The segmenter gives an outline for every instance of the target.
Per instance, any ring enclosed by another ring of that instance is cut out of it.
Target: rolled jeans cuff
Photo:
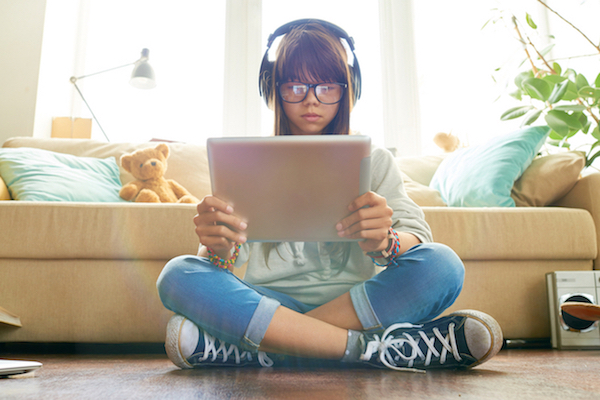
[[[244,349],[253,352],[257,352],[276,310],[281,304],[280,302],[266,296],[263,296],[260,301],[250,321],[242,339],[241,344]]]
[[[376,314],[366,293],[365,283],[363,282],[351,288],[350,295],[353,305],[362,326],[365,331],[376,330],[381,330],[383,327]]]

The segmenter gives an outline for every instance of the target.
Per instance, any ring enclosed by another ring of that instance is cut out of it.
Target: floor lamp
[[[134,66],[129,83],[133,86],[140,89],[151,89],[156,87],[156,83],[154,71],[148,62],[149,56],[149,50],[145,48],[141,51],[141,56],[137,61],[116,67],[90,74],[77,77],[71,77],[70,81],[74,86],[89,111],[108,142],[110,141],[98,120],[77,84],[78,80],[133,65]]]

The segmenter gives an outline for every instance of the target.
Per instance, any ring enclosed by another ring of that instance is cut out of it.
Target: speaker
[[[288,33],[294,28],[309,23],[315,23],[319,24],[328,30],[334,35],[345,41],[351,53],[348,59],[353,61],[349,65],[351,80],[348,84],[352,85],[353,93],[353,104],[355,104],[360,97],[361,91],[361,77],[360,68],[357,57],[354,53],[354,39],[347,34],[344,30],[336,25],[326,21],[317,19],[299,19],[283,25],[270,34],[267,43],[267,48],[263,57],[259,74],[259,92],[268,107],[271,96],[271,92],[273,87],[272,77],[274,62],[269,60],[269,51],[275,40],[279,37]]]
[[[600,330],[598,321],[588,321],[577,318],[561,310],[561,304],[568,302],[585,302],[597,305],[600,297],[600,271],[556,271],[546,274],[546,278],[550,317],[552,347],[559,349],[600,349]]]

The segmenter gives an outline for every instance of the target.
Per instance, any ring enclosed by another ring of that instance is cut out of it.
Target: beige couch
[[[158,298],[155,283],[164,264],[176,255],[197,253],[198,241],[193,229],[194,205],[179,204],[35,202],[0,200],[0,219],[4,227],[0,231],[0,305],[20,316],[23,326],[16,329],[0,324],[0,342],[76,342],[109,343],[158,342],[164,341],[165,327],[171,313],[164,309]],[[558,270],[592,270],[597,264],[597,231],[600,226],[600,201],[592,195],[600,190],[600,174],[593,174],[573,182],[574,187],[556,203],[559,207],[476,208],[445,208],[438,197],[425,187],[442,157],[397,159],[406,176],[407,191],[424,209],[435,239],[454,248],[466,265],[465,288],[452,309],[475,308],[491,314],[499,321],[507,338],[547,338],[550,333],[544,278],[546,272]],[[175,179],[199,198],[211,192],[204,146],[173,143],[166,177]],[[76,139],[13,138],[4,143],[3,147],[32,147],[76,155],[100,158],[113,157],[155,144],[115,144]],[[123,171],[120,179],[124,184],[133,178]]]

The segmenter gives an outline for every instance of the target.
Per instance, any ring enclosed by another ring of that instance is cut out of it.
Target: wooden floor
[[[300,368],[214,368],[199,370],[179,370],[162,354],[12,354],[0,355],[4,358],[37,360],[44,366],[33,375],[0,379],[0,399],[234,399],[328,399],[397,399],[405,397],[412,399],[600,399],[600,350],[560,351],[545,349],[511,349],[501,351],[494,359],[472,370],[460,371],[430,371],[425,374],[419,374],[376,369]]]

